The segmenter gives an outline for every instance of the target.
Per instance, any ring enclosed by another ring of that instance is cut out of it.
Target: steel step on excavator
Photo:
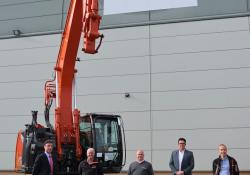
[[[80,111],[77,107],[76,80],[76,75],[77,71],[75,67],[80,39],[83,35],[83,51],[89,54],[93,54],[97,53],[102,41],[103,36],[99,32],[101,17],[98,13],[98,0],[71,0],[70,3],[64,30],[62,34],[61,43],[56,64],[54,69],[55,73],[54,79],[47,81],[44,86],[45,98],[45,106],[44,115],[46,126],[41,125],[37,121],[38,111],[32,111],[32,120],[30,124],[26,124],[24,130],[19,130],[17,137],[15,157],[15,172],[31,173],[36,156],[43,152],[43,144],[45,140],[50,139],[54,140],[54,151],[57,155],[57,161],[59,169],[58,174],[77,174],[79,162],[86,158],[86,151],[89,147],[93,147],[96,151],[96,157],[103,167],[105,173],[119,173],[125,163],[126,155],[125,139],[122,118],[118,115],[113,115],[89,113],[83,116],[80,115]],[[55,101],[55,123],[54,128],[50,122],[49,114],[53,101]],[[96,48],[96,39],[100,40]]]

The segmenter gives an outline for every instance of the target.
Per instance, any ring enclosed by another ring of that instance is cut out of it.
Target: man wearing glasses
[[[184,138],[179,138],[178,141],[178,145],[179,149],[172,152],[169,164],[169,166],[173,175],[192,175],[192,171],[194,167],[194,160],[193,153],[185,148],[186,146],[186,139]]]

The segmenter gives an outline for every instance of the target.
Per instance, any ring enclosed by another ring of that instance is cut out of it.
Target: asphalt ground
[[[23,173],[7,172],[0,171],[0,175],[24,175]],[[210,172],[193,172],[193,175],[212,175],[212,173]],[[172,175],[168,172],[157,172],[153,175]],[[250,175],[250,171],[246,172],[241,172],[240,175]],[[125,173],[120,173],[118,174],[104,174],[107,175],[128,175]]]

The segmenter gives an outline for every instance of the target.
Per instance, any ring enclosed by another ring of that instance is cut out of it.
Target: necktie
[[[50,175],[53,175],[53,160],[51,155],[49,155],[49,160],[50,168],[51,172]]]

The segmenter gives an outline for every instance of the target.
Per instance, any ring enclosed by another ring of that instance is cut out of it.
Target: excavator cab
[[[92,114],[87,114],[87,115],[80,117],[79,126],[80,124],[80,141],[84,154],[89,147],[93,147],[96,152],[96,158],[102,165],[105,173],[119,173],[121,170],[126,158],[125,142],[123,124],[120,116],[116,115]],[[86,154],[82,157],[86,159]]]

